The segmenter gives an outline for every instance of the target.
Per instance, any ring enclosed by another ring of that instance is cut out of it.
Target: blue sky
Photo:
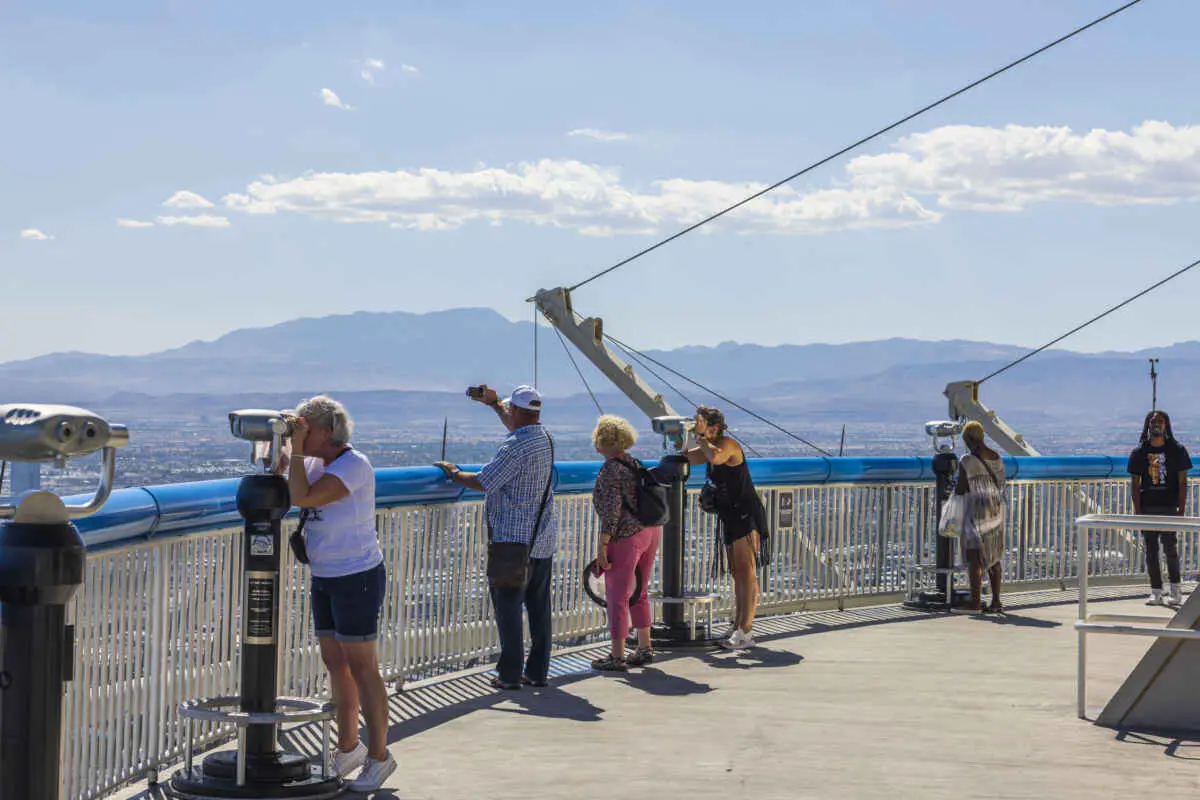
[[[1113,0],[1036,0],[687,3],[258,2],[10,2],[0,6],[0,260],[6,302],[0,318],[0,361],[63,350],[138,354],[293,318],[368,310],[428,311],[459,306],[490,306],[512,318],[529,318],[526,298],[539,288],[574,283],[749,190],[787,174],[1118,4]],[[1192,34],[1200,23],[1200,5],[1184,0],[1148,0],[1107,24],[722,221],[578,291],[575,306],[642,348],[738,341],[769,344],[855,341],[896,336],[1038,344],[1200,255],[1193,200],[1200,185],[1200,137],[1194,100],[1200,65]],[[1069,341],[1077,350],[1133,349],[1192,339],[1197,273]]]

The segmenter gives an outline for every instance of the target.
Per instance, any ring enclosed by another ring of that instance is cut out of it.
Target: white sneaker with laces
[[[1147,601],[1147,605],[1159,606],[1163,605],[1162,591],[1159,589],[1152,589],[1148,600]]]
[[[756,647],[757,645],[752,633],[743,633],[739,646],[742,649],[746,649]]]
[[[385,780],[397,769],[398,765],[394,757],[389,753],[385,761],[379,761],[367,757],[365,766],[356,778],[346,783],[348,789],[358,792],[372,792],[381,788]]]
[[[367,759],[367,748],[360,739],[351,751],[345,752],[336,748],[333,758],[333,770],[339,777],[345,777],[363,765]]]
[[[1167,604],[1173,606],[1180,606],[1182,603],[1182,595],[1181,586],[1178,584],[1171,584],[1168,591],[1166,601]]]

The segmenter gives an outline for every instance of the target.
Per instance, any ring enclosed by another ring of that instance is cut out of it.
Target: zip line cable
[[[686,395],[646,363],[633,352],[627,350],[614,339],[607,337],[612,341],[614,345],[640,366],[664,384],[689,404],[695,409],[700,406],[693,401]],[[745,441],[740,441],[741,445],[755,457],[761,457],[761,454]]]
[[[833,457],[832,453],[791,432],[731,399],[696,381],[648,355],[606,333],[604,336],[619,346],[648,360],[680,378],[764,423],[778,431],[816,450],[826,456]]]
[[[700,406],[682,392],[641,359],[647,359],[707,392],[774,427],[816,449],[822,449],[760,417],[729,399],[702,385],[649,356],[634,349],[605,333],[607,338],[633,360],[686,401],[696,410]],[[755,457],[761,457],[759,453],[747,443],[741,442]]]
[[[988,380],[1001,374],[1098,321],[1151,292],[1172,280],[1200,265],[1200,260],[1196,260],[1118,304],[1109,308],[1100,314],[1079,325],[1061,336],[1039,347],[979,380],[976,384],[981,384]]]
[[[695,410],[699,405],[691,399],[636,355],[620,345],[616,345],[630,360],[635,362],[661,382],[686,402]],[[605,337],[611,340],[613,337]],[[612,340],[615,345],[616,340]]]
[[[605,337],[610,339],[630,360],[635,362],[644,369],[660,381],[672,391],[695,409],[699,406],[686,395],[632,352],[627,350],[610,337]],[[577,312],[573,312],[574,317],[577,323],[584,318]]]
[[[750,451],[751,455],[757,458],[762,458],[761,454],[745,441],[743,436],[739,443],[743,448]],[[739,435],[740,438],[740,432]]]
[[[604,411],[582,372],[568,346],[561,332],[556,326],[554,330],[568,357],[596,407],[598,412],[603,415]]]
[[[1143,0],[1133,0],[1020,58],[880,129],[831,154],[795,173],[697,222],[570,287],[572,292],[701,227],[859,147],[998,76],[1139,4]]]

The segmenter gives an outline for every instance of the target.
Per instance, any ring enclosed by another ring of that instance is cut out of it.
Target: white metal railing
[[[1087,635],[1092,634],[1147,636],[1157,638],[1200,639],[1200,630],[1165,627],[1172,620],[1168,618],[1155,619],[1144,615],[1088,615],[1088,578],[1097,571],[1090,565],[1090,542],[1093,537],[1116,532],[1165,531],[1186,534],[1200,532],[1200,518],[1121,514],[1088,514],[1076,520],[1083,544],[1077,551],[1077,570],[1079,590],[1078,617],[1075,627],[1078,635],[1077,664],[1077,713],[1079,718],[1086,719]],[[1181,570],[1189,571],[1190,562],[1185,561],[1181,548]],[[1186,544],[1194,537],[1187,536],[1180,544]]]
[[[76,631],[75,679],[67,688],[64,733],[64,799],[100,798],[117,786],[182,757],[186,731],[176,709],[183,700],[237,693],[242,564],[239,526],[89,553],[86,580],[71,609]],[[775,534],[773,563],[763,571],[761,609],[764,613],[801,608],[807,603],[899,594],[910,565],[933,560],[932,484],[925,483],[784,486],[761,490]],[[487,662],[498,649],[484,574],[485,541],[482,502],[407,507],[378,510],[377,523],[389,575],[380,639],[381,660],[387,680],[425,676]],[[1084,509],[1081,494],[1109,513],[1127,510],[1128,482],[1113,479],[1011,482],[1005,580],[1009,585],[1049,580],[1065,583],[1076,578],[1077,533],[1074,521]],[[576,642],[606,632],[605,614],[585,597],[579,576],[593,556],[598,530],[589,495],[567,495],[556,498],[558,534],[553,593],[554,638],[559,643]],[[323,696],[326,692],[324,673],[310,623],[306,573],[283,547],[280,670],[280,695]],[[715,519],[700,510],[695,492],[690,494],[686,510],[685,585],[690,589],[722,593],[718,616],[732,609],[729,577],[710,574],[716,547]],[[1096,535],[1089,575],[1134,576],[1143,571],[1138,538],[1110,531]],[[232,732],[197,725],[197,744],[214,742]],[[1180,551],[1187,569],[1196,569],[1196,550],[1186,545]],[[657,566],[651,587],[660,584]]]

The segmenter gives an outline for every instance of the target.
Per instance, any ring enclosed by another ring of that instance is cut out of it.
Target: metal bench
[[[967,571],[965,565],[957,565],[949,569],[939,568],[933,564],[916,564],[908,567],[906,586],[906,602],[915,602],[921,593],[936,586],[936,577],[942,575],[948,575],[948,594],[953,598],[955,575],[960,574],[965,576]]]
[[[662,605],[683,605],[688,619],[690,640],[696,640],[696,631],[697,607],[703,605],[706,611],[706,619],[707,629],[711,636],[713,615],[713,603],[723,596],[719,594],[706,592],[690,592],[684,592],[682,597],[665,597],[659,592],[647,594],[650,601]]]

